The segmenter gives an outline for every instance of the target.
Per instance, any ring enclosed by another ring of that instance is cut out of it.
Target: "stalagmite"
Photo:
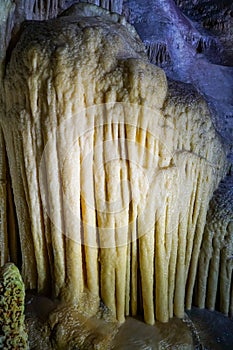
[[[13,263],[8,263],[0,268],[0,331],[0,348],[3,349],[16,349],[16,348],[24,350],[29,349],[28,344],[28,336],[26,331],[24,309],[25,290],[21,275],[18,269]]]
[[[26,288],[45,292],[50,285],[53,295],[67,302],[78,302],[85,288],[102,299],[121,323],[128,314],[137,315],[142,309],[146,323],[153,324],[155,319],[165,322],[174,315],[183,317],[185,304],[190,307],[192,300],[198,258],[209,200],[224,172],[224,152],[213,128],[207,107],[203,99],[186,86],[168,83],[163,70],[148,63],[144,48],[135,31],[122,17],[91,5],[78,4],[56,19],[43,22],[28,22],[12,53],[5,72],[3,93],[5,114],[0,120],[6,145],[18,222],[23,263],[22,272]]]

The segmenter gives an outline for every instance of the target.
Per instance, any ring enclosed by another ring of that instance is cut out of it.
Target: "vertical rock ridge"
[[[233,238],[232,221],[232,180],[228,176],[221,182],[217,191],[215,192],[210,204],[207,216],[207,223],[205,227],[199,260],[197,286],[197,296],[196,301],[198,306],[202,308],[206,307],[212,310],[218,309],[225,314],[232,317],[232,282],[233,260],[232,255],[233,249],[232,236]]]

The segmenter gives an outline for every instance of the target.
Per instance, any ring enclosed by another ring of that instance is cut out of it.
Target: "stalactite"
[[[58,5],[58,0],[34,0],[33,13],[33,19],[40,20],[56,17],[58,13],[59,8]],[[31,10],[32,8],[32,3],[31,5]]]
[[[170,62],[170,56],[167,47],[166,43],[152,43],[148,44],[146,43],[145,45],[148,57],[151,63],[155,64],[162,67]]]
[[[218,309],[222,312],[232,317],[232,296],[233,290],[232,286],[233,274],[233,234],[232,219],[233,215],[232,190],[232,179],[227,177],[221,184],[211,200],[207,218],[207,223],[205,228],[199,261],[199,267],[197,283],[198,292],[196,300],[199,307],[207,307],[212,310]]]
[[[188,138],[179,139],[181,135],[177,134],[174,141],[178,150],[184,148],[188,154],[192,148],[191,154],[184,155],[183,152],[178,152],[179,157],[176,161],[176,164],[180,162],[185,166],[185,171],[179,173],[183,184],[189,180],[193,185],[189,187],[188,183],[183,187],[190,188],[190,192],[178,195],[178,198],[182,198],[182,203],[178,202],[177,206],[181,205],[182,220],[178,219],[177,230],[177,234],[174,233],[174,240],[176,236],[180,246],[172,248],[177,250],[176,260],[177,266],[174,287],[175,299],[174,303],[175,313],[178,317],[182,312],[182,299],[187,308],[190,309],[192,304],[194,286],[196,275],[198,260],[208,206],[215,185],[209,186],[215,177],[216,161],[210,162],[207,161],[208,157],[213,157],[215,153],[214,149],[209,153],[208,149],[204,150],[200,144],[194,142]],[[170,92],[167,106],[165,112],[169,115],[177,115],[175,122],[175,130],[179,130],[183,122],[187,131],[187,136],[193,128],[189,122],[194,115],[206,115],[207,112],[204,104],[192,90],[188,91],[187,87],[178,86],[171,82]],[[181,299],[180,296],[185,289],[185,294]],[[183,237],[186,242],[182,242],[179,237]],[[199,124],[197,118],[195,122],[193,119],[194,124]],[[179,99],[179,94],[183,96],[183,100]],[[189,110],[182,106],[189,105]],[[197,165],[197,154],[200,157]],[[214,134],[209,134],[210,138],[214,137]],[[186,123],[183,119],[186,114]],[[184,159],[188,157],[188,162]],[[184,244],[183,249],[180,244]],[[176,292],[178,296],[176,301]],[[210,132],[209,125],[207,128]],[[225,171],[223,166],[223,173]]]
[[[211,48],[216,48],[217,46],[217,41],[212,38],[207,36],[205,37],[193,38],[192,43],[192,45],[196,47],[196,52],[199,53],[205,53]]]
[[[119,0],[99,0],[99,4],[96,4],[99,6],[112,12],[119,13],[117,14],[122,14],[123,4],[123,0],[117,1]]]

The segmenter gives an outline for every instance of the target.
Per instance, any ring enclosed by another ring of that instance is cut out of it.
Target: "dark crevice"
[[[11,37],[11,39],[7,48],[5,58],[5,62],[4,69],[5,67],[4,74],[5,76],[6,72],[6,71],[8,63],[10,62],[12,53],[16,46],[19,41],[20,38],[22,34],[27,26],[29,22],[30,21],[24,21],[20,26],[20,27],[15,34],[13,33]]]
[[[4,142],[5,149],[4,149],[6,165],[6,177],[7,205],[7,228],[8,238],[9,246],[8,244],[9,252],[9,261],[13,262],[21,271],[22,261],[22,255],[20,242],[18,222],[17,220],[16,209],[14,200],[14,196],[12,186],[12,182],[10,172],[9,163],[7,155],[5,139]]]

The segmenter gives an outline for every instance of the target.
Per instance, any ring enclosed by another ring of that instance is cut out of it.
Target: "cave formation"
[[[225,268],[227,277],[221,279],[221,310],[228,315],[232,312],[231,282],[232,264],[229,258],[232,238],[231,221],[220,223],[208,209],[210,200],[220,181],[226,175],[227,165],[224,148],[214,128],[206,101],[190,86],[167,80],[163,70],[149,63],[145,49],[134,28],[122,17],[91,5],[78,4],[57,18],[41,22],[29,22],[24,25],[19,37],[9,50],[2,81],[1,142],[1,204],[3,208],[1,226],[1,265],[10,260],[19,264],[22,258],[22,276],[27,290],[33,289],[68,303],[78,303],[84,291],[88,291],[102,300],[119,322],[123,322],[126,316],[142,314],[146,323],[153,324],[155,319],[166,323],[173,315],[183,318],[185,308],[190,309],[194,300],[200,307],[215,309],[219,273],[215,267],[211,249],[217,245],[224,225],[228,250],[225,254]],[[212,243],[210,239],[216,220],[220,228]],[[205,228],[206,216],[211,225]]]

